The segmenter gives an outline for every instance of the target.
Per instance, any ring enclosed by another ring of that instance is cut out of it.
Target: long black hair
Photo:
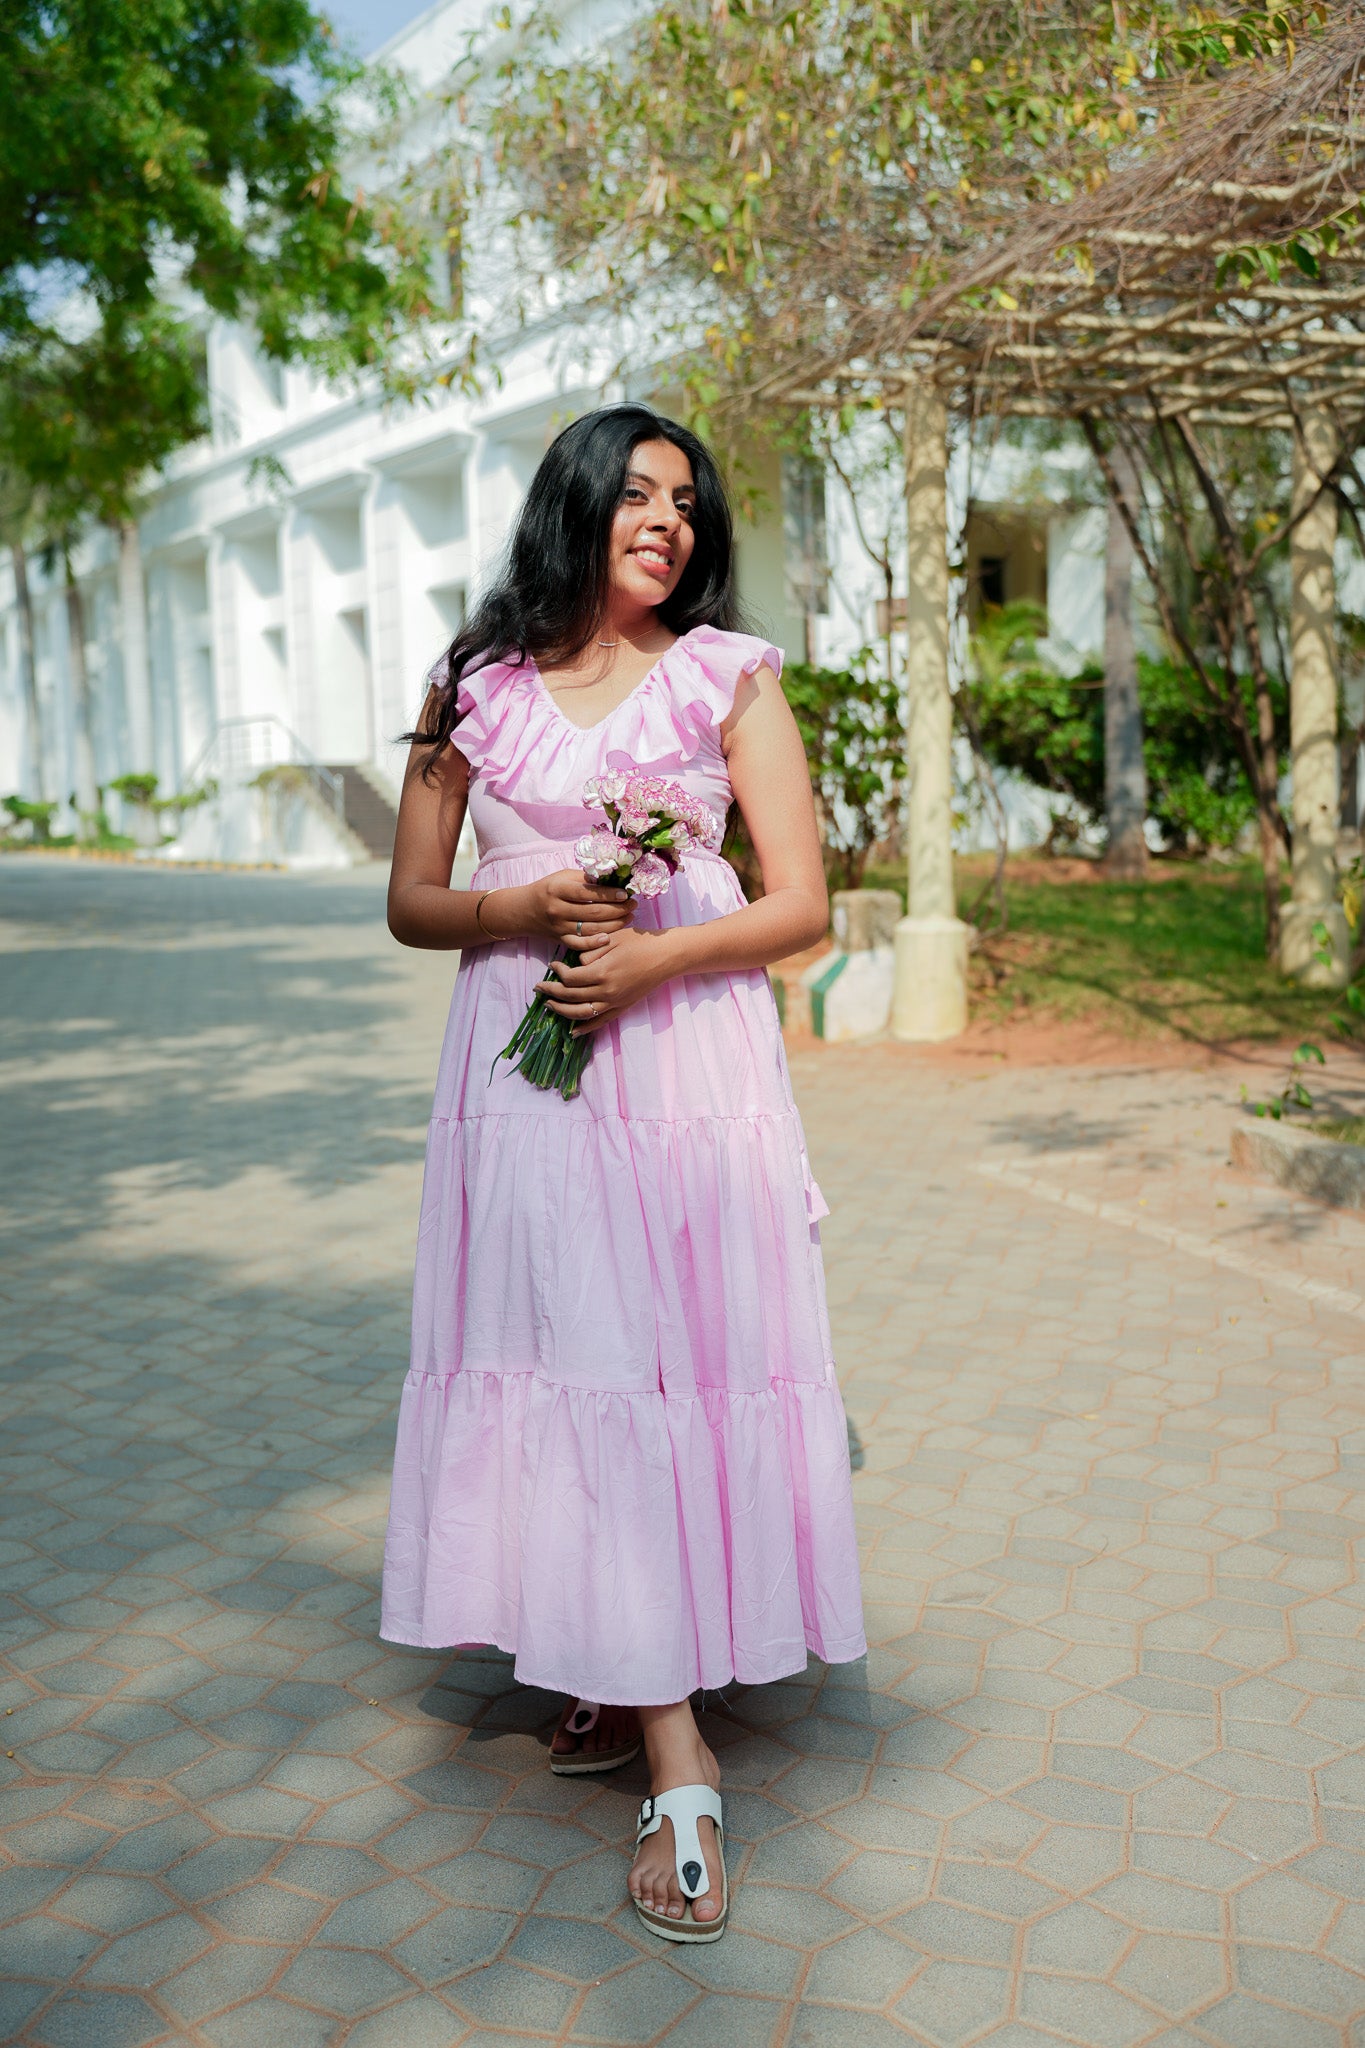
[[[557,436],[537,468],[517,519],[502,571],[478,601],[434,672],[435,684],[419,729],[402,737],[432,747],[424,772],[430,769],[457,724],[456,702],[460,680],[469,670],[496,661],[535,659],[542,667],[571,661],[597,634],[607,614],[613,521],[624,496],[631,454],[642,441],[666,440],[687,456],[694,476],[693,551],[676,587],[658,609],[659,620],[680,635],[702,624],[733,631],[742,623],[735,589],[732,517],[723,477],[713,456],[694,433],[645,404],[625,403],[603,407],[579,418]]]

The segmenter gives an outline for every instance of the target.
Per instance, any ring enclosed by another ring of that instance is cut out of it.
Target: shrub
[[[992,764],[1018,773],[1042,789],[1069,799],[1084,822],[1099,825],[1104,813],[1104,746],[1103,667],[1092,662],[1068,678],[1039,656],[1036,643],[1044,617],[1035,605],[1012,604],[987,613],[971,640],[974,676],[964,687],[983,751]],[[1139,656],[1138,670],[1150,817],[1157,823],[1168,846],[1187,851],[1200,847],[1231,847],[1255,816],[1255,799],[1226,717],[1212,702],[1192,671],[1167,659]],[[1282,684],[1272,678],[1271,690],[1282,748],[1287,742],[1287,696]],[[1250,677],[1240,682],[1253,730],[1255,714]]]

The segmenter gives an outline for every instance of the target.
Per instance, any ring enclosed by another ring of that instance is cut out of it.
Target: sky
[[[318,11],[325,13],[337,29],[358,47],[363,55],[370,55],[386,40],[427,8],[432,0],[322,0]]]

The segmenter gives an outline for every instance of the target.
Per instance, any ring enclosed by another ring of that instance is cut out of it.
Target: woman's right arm
[[[426,950],[453,950],[526,936],[560,940],[572,935],[604,935],[629,923],[633,905],[624,891],[603,889],[576,870],[564,870],[527,885],[471,891],[451,889],[451,876],[468,800],[469,766],[452,744],[442,748],[427,778],[421,772],[430,759],[431,748],[413,744],[405,771],[388,892],[388,928],[403,945]]]

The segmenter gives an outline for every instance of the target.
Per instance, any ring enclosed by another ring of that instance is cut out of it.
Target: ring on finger
[[[583,932],[583,924],[580,918],[576,923],[576,934],[581,937]]]

